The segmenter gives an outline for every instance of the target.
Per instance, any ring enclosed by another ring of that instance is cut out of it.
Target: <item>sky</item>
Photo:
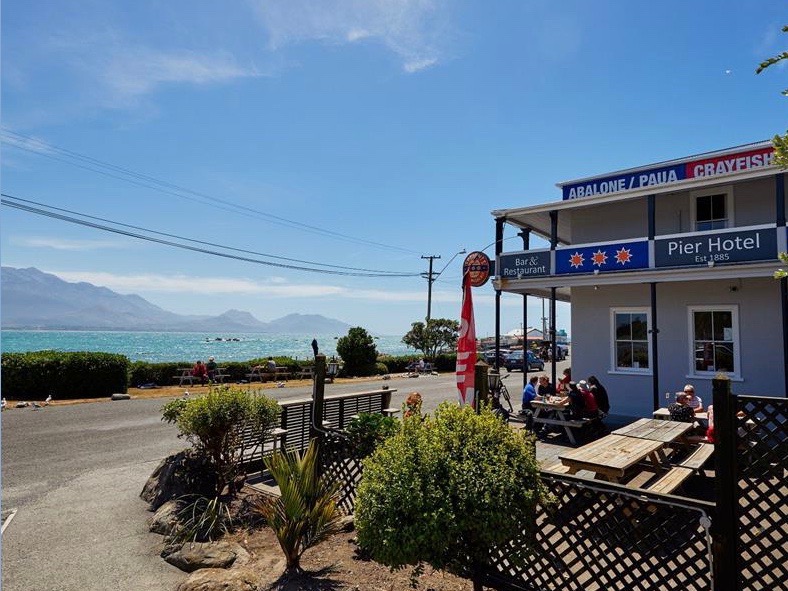
[[[291,313],[322,314],[380,334],[401,335],[427,314],[427,256],[435,254],[431,317],[460,318],[462,249],[494,255],[495,228],[491,210],[561,200],[555,183],[767,139],[786,129],[786,68],[777,66],[757,76],[754,69],[764,59],[786,49],[788,13],[783,2],[710,0],[649,2],[597,1],[344,0],[116,1],[3,0],[2,5],[2,192],[96,223],[155,237],[258,261],[238,260],[153,242],[7,207],[0,208],[0,262],[11,267],[35,267],[70,281],[86,281],[124,293],[136,293],[165,309],[184,314],[219,314],[229,309],[247,310],[265,322]],[[474,290],[477,336],[494,335],[494,292],[490,283]],[[521,327],[522,297],[502,295],[502,332]],[[530,299],[528,324],[541,326],[542,300]],[[559,305],[556,326],[570,331],[570,306]],[[521,248],[513,228],[506,229],[504,252]],[[289,267],[320,268],[332,274]]]

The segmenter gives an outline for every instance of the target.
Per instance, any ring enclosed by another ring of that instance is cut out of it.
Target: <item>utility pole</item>
[[[422,255],[421,259],[429,260],[429,272],[421,275],[427,278],[428,282],[428,291],[427,310],[426,323],[429,323],[431,316],[431,303],[432,285],[437,274],[433,274],[433,261],[442,257],[439,255],[432,255],[426,256]]]

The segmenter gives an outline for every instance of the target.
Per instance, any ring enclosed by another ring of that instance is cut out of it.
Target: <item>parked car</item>
[[[483,352],[484,361],[491,366],[495,366],[495,349],[490,349]],[[507,357],[513,352],[508,349],[499,349],[499,361],[498,366],[502,367],[505,365]]]
[[[523,351],[515,351],[507,356],[504,366],[508,371],[521,370],[523,366]],[[536,370],[541,372],[544,368],[544,362],[537,357],[531,350],[527,351],[528,371]]]

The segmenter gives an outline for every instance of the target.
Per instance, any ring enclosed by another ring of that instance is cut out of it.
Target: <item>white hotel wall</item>
[[[657,285],[657,302],[659,337],[660,405],[664,405],[664,392],[680,390],[686,382],[693,383],[706,404],[711,400],[711,380],[686,377],[690,371],[688,305],[738,304],[742,380],[731,384],[736,393],[784,396],[781,309],[779,283],[771,278],[755,279],[661,283]],[[610,309],[616,307],[639,307],[650,309],[650,289],[648,284],[630,285],[604,285],[601,277],[599,288],[585,287],[572,289],[572,372],[575,381],[595,374],[609,390],[612,414],[632,416],[650,416],[653,409],[652,376],[611,373],[611,330]]]

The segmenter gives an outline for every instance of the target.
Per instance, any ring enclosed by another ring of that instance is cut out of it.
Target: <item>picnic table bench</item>
[[[296,373],[296,377],[300,379],[314,379],[314,368],[310,366],[302,368]]]
[[[585,418],[573,419],[569,417],[569,406],[564,404],[557,404],[556,402],[535,400],[531,402],[531,406],[534,410],[533,419],[534,424],[552,425],[562,427],[568,439],[572,445],[576,445],[577,443],[573,430],[582,428],[592,422],[595,419]]]
[[[215,383],[224,383],[225,378],[232,377],[226,372],[226,368],[222,367],[217,367],[216,371],[211,379]]]
[[[275,375],[271,373],[266,371],[261,367],[254,367],[250,372],[245,374],[245,376],[250,383],[256,380],[262,382],[260,383],[267,381]]]
[[[186,381],[191,386],[193,386],[195,381],[200,382],[200,378],[196,376],[192,375],[192,368],[179,368],[176,370],[179,374],[172,376],[173,380],[178,380],[178,386],[182,387]]]

